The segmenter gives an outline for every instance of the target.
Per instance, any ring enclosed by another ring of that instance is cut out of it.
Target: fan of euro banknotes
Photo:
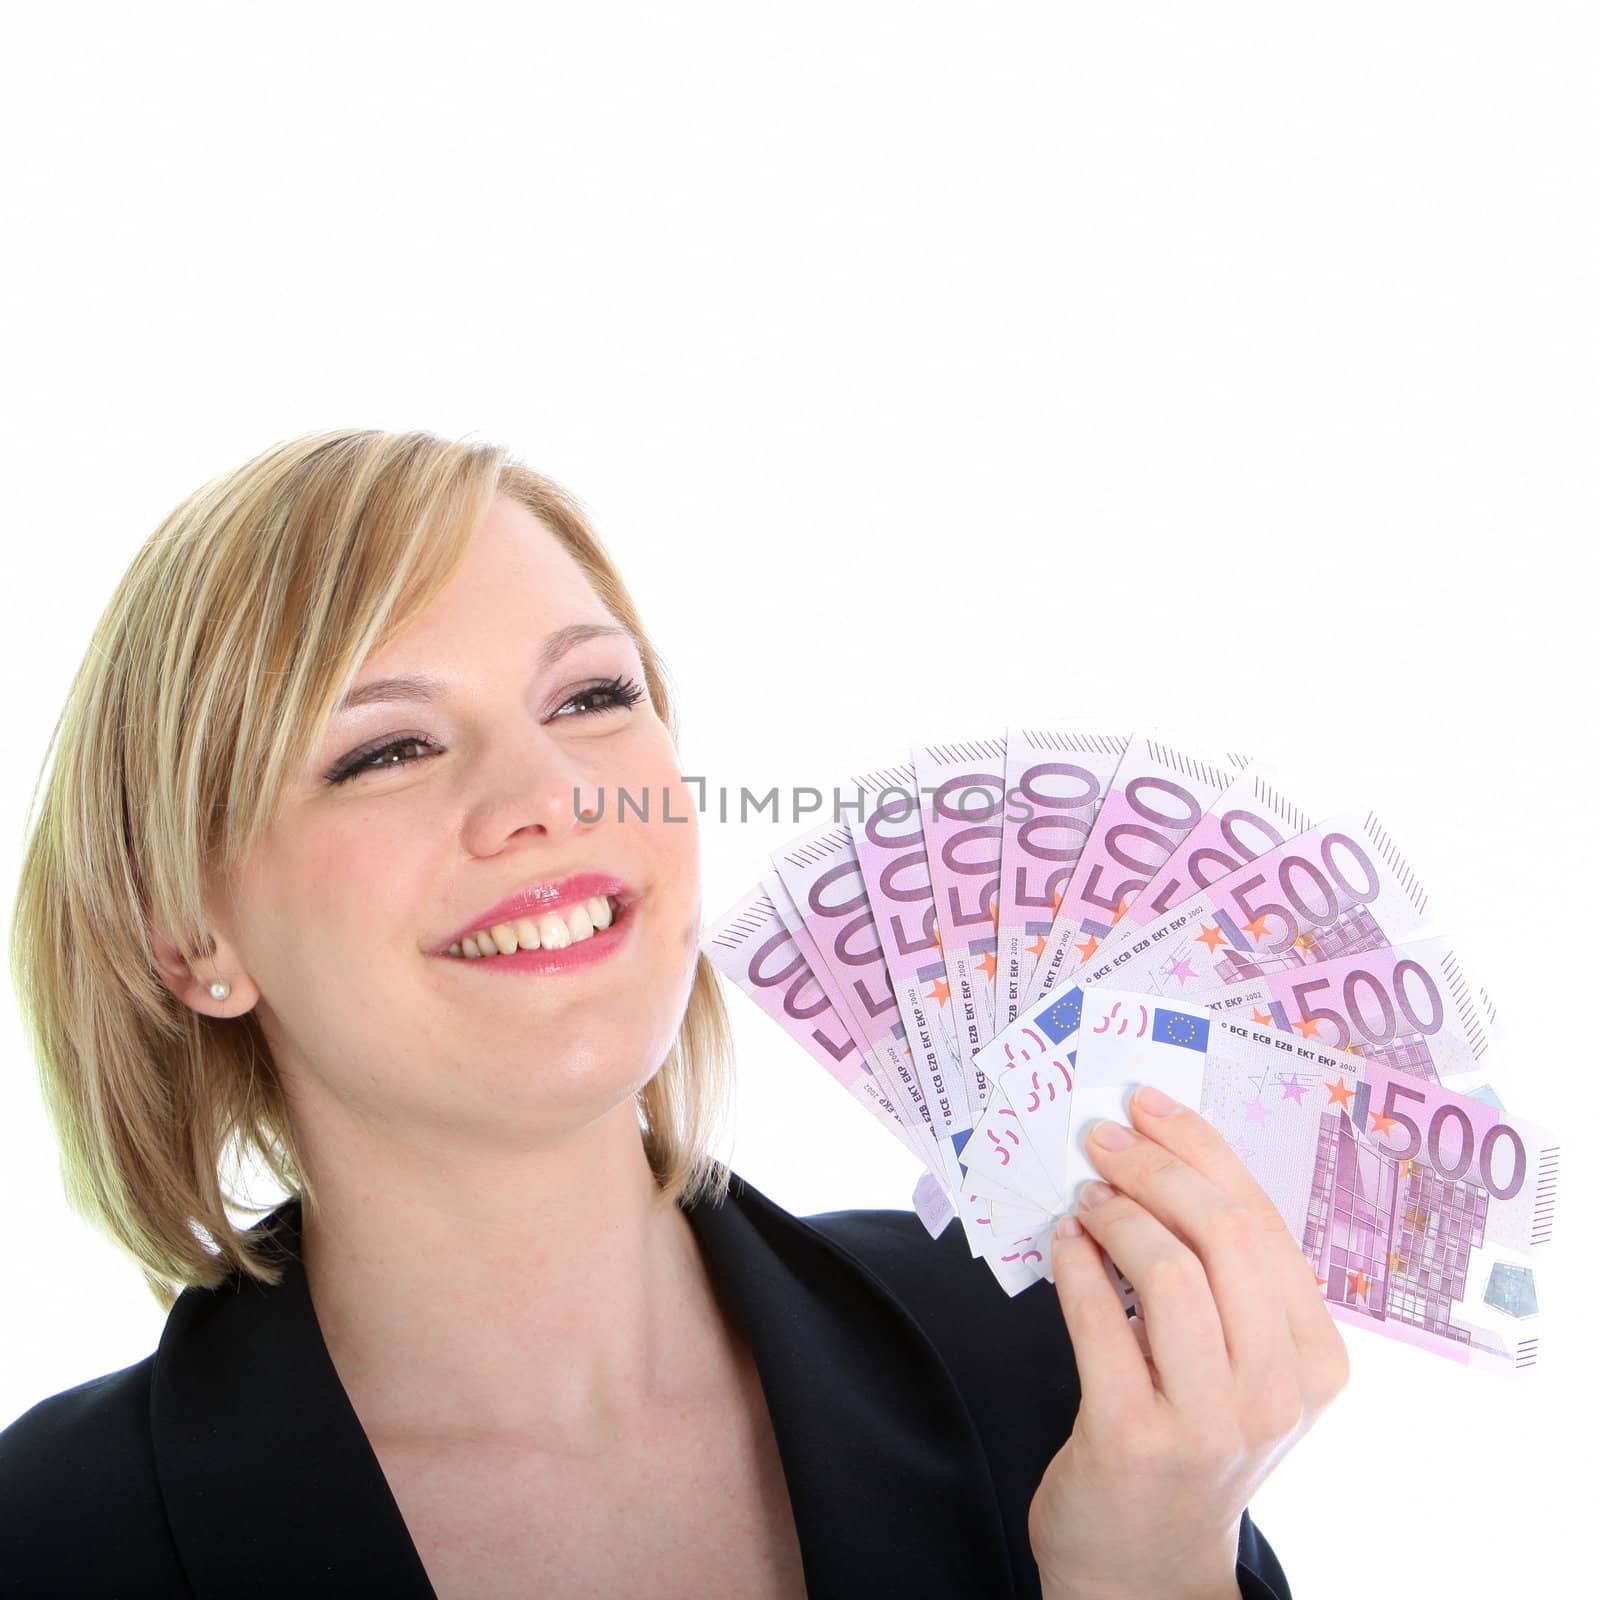
[[[954,1220],[1009,1296],[1050,1277],[1053,1224],[1097,1171],[1083,1147],[1085,1132],[1106,1115],[1125,1120],[1132,1087],[1152,1083],[1206,1117],[1236,1151],[1299,1240],[1333,1315],[1455,1360],[1511,1372],[1533,1366],[1538,1350],[1537,1258],[1553,1229],[1559,1150],[1552,1136],[1506,1110],[1487,1080],[1496,1041],[1496,1010],[1428,915],[1428,896],[1376,815],[1358,811],[1317,821],[1254,760],[1182,751],[1163,739],[1071,729],[1009,728],[1004,735],[916,748],[904,760],[836,786],[834,815],[770,854],[770,870],[707,933],[701,945],[717,966],[925,1167],[912,1204],[934,1236]],[[1133,1285],[1106,1259],[1131,1317],[1140,1311]]]

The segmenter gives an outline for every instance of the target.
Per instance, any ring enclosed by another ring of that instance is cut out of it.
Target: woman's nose
[[[473,841],[492,853],[508,837],[525,829],[535,829],[557,838],[594,822],[604,794],[554,741],[539,739],[524,745],[517,755],[488,762],[479,778],[482,788],[472,807],[469,829]]]

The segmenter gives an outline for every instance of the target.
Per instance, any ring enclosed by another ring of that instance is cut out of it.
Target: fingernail
[[[1113,1193],[1111,1186],[1097,1180],[1085,1186],[1079,1197],[1079,1209],[1086,1209],[1100,1204]]]
[[[1059,1218],[1055,1228],[1055,1237],[1059,1239],[1066,1239],[1078,1236],[1082,1233],[1082,1226],[1074,1216],[1064,1215]]]
[[[1126,1148],[1134,1142],[1134,1135],[1127,1127],[1113,1120],[1108,1119],[1098,1122],[1092,1131],[1092,1136],[1102,1147],[1114,1150]]]
[[[1154,1086],[1145,1085],[1137,1090],[1135,1097],[1142,1109],[1156,1115],[1166,1115],[1178,1110],[1178,1103]]]

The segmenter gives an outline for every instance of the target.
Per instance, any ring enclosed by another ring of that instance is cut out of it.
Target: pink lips
[[[506,899],[478,914],[429,953],[446,956],[451,945],[476,932],[500,923],[510,923],[522,917],[535,917],[596,896],[614,896],[625,906],[637,898],[631,887],[613,875],[596,872],[579,872],[554,882],[537,883],[518,890]]]

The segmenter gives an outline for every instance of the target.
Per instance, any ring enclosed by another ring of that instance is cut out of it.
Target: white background
[[[1579,1246],[1593,1234],[1594,671],[1597,26],[1586,5],[758,5],[264,5],[57,6],[10,13],[4,105],[6,517],[3,655],[9,728],[0,803],[11,886],[34,772],[95,619],[142,538],[198,482],[285,436],[328,425],[420,427],[505,442],[587,502],[673,671],[683,711],[683,769],[733,787],[831,783],[926,740],[1079,714],[1272,755],[1309,790],[1378,808],[1515,1030],[1494,1081],[1512,1108],[1563,1136],[1562,1212],[1539,1297],[1550,1313],[1538,1371],[1503,1382],[1348,1328],[1353,1385],[1251,1501],[1301,1600],[1359,1592],[1544,1593],[1587,1572],[1595,1301]],[[146,1355],[162,1322],[131,1266],[68,1212],[10,994],[0,1061],[0,1198],[6,1217],[0,1425],[43,1396]],[[913,1164],[743,997],[730,993],[743,1059],[734,1164],[792,1211],[907,1203]],[[797,826],[704,824],[705,914],[718,915]]]

